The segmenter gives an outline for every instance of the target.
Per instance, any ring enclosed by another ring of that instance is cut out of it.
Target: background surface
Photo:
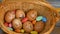
[[[50,4],[56,8],[60,8],[60,0],[47,0]],[[51,34],[60,34],[60,21],[58,21],[55,28]],[[0,34],[5,34],[5,32],[3,32],[0,28]],[[0,0],[1,3],[2,0]]]

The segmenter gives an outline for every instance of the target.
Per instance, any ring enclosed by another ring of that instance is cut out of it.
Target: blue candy
[[[43,17],[42,20],[44,22],[48,21],[47,20],[46,17]]]

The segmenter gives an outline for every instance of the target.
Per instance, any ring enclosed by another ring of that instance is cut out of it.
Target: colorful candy
[[[9,27],[12,27],[12,25],[13,24],[9,23]]]
[[[26,17],[22,19],[22,23],[26,22],[28,19],[27,17]]]
[[[32,24],[35,24],[36,22],[36,20],[34,20],[33,19]]]
[[[43,17],[44,16],[38,16],[36,19],[36,21],[41,21]]]
[[[7,28],[9,25],[6,21],[4,24]]]
[[[21,29],[21,33],[24,33],[24,29]]]
[[[13,31],[13,28],[8,27],[8,29]]]
[[[48,21],[47,20],[46,17],[43,17],[42,20],[44,22]]]
[[[36,31],[31,31],[31,34],[38,34],[38,32]]]
[[[20,33],[21,32],[20,29],[15,29],[15,32]]]

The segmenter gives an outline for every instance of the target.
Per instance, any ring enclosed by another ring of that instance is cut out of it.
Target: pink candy
[[[10,22],[9,27],[12,27],[12,24]]]
[[[29,19],[27,18],[23,18],[22,21],[23,23],[27,21]]]

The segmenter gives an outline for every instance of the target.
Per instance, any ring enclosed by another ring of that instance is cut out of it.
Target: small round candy
[[[5,22],[4,24],[7,28],[9,25],[9,24]]]
[[[24,29],[21,29],[21,33],[24,33]]]
[[[22,21],[23,23],[27,21],[29,19],[26,17],[22,19]]]
[[[9,23],[9,27],[12,27],[12,25],[13,24]]]
[[[13,31],[13,28],[8,27],[8,29]]]
[[[20,33],[21,32],[20,29],[16,29],[15,32]]]
[[[36,21],[41,21],[43,17],[44,16],[38,16],[36,19]]]
[[[31,31],[31,34],[38,34],[38,32],[36,31]]]
[[[43,17],[42,20],[44,22],[48,21],[47,20],[46,17]]]
[[[34,20],[33,19],[32,24],[35,24],[36,22],[36,20]]]

